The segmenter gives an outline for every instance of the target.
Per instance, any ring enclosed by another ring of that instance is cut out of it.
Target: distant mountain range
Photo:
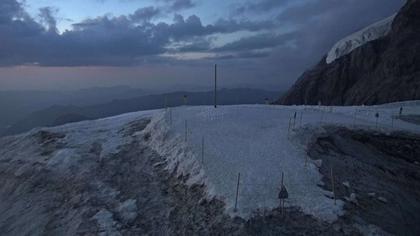
[[[0,132],[12,124],[24,118],[33,112],[55,105],[63,105],[86,106],[109,102],[115,99],[125,99],[153,94],[152,91],[148,91],[141,89],[124,86],[115,86],[113,87],[96,87],[78,90],[58,91],[37,91],[33,90],[13,91],[0,91],[0,109],[1,113],[0,120]]]
[[[286,105],[299,104],[306,104],[310,105],[321,103],[325,105],[343,105],[380,104],[399,101],[420,99],[420,0],[408,0],[405,6],[397,14],[370,26],[339,41],[328,54],[313,68],[302,75],[295,84],[277,103]]]
[[[176,92],[164,94],[142,96],[134,98],[114,100],[110,102],[86,106],[61,106],[55,105],[29,114],[0,133],[0,136],[10,135],[24,132],[36,127],[44,127],[61,125],[67,123],[100,118],[117,115],[129,112],[144,110],[148,110],[175,106],[179,106],[184,104],[184,96],[187,96],[187,105],[212,105],[214,100],[213,91],[207,92]],[[273,102],[279,96],[279,92],[251,89],[221,89],[218,93],[218,104],[223,105],[248,104],[262,104],[266,102]]]

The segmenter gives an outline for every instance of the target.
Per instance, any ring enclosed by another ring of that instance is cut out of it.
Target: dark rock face
[[[369,224],[374,225],[393,235],[420,235],[420,217],[418,213],[420,209],[420,163],[420,136],[404,132],[381,133],[362,130],[350,130],[343,127],[325,127],[326,132],[317,136],[308,148],[308,155],[315,160],[323,160],[319,170],[322,175],[323,188],[332,191],[330,168],[334,168],[336,186],[334,188],[336,196],[344,202],[345,216],[342,218],[357,222],[361,219]]]
[[[320,102],[325,105],[367,105],[409,100],[420,100],[420,0],[408,0],[406,4],[397,15],[393,23],[391,32],[387,36],[370,42],[356,49],[349,54],[339,58],[330,64],[325,63],[325,57],[312,69],[303,74],[285,96],[280,99],[278,103],[287,105],[300,104],[314,105]]]

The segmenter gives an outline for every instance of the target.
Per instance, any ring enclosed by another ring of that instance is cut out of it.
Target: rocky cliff
[[[383,24],[380,32],[387,33],[373,40],[368,40],[333,60],[327,60],[327,55],[312,69],[304,73],[295,84],[278,102],[285,105],[300,104],[316,104],[321,103],[327,105],[344,105],[379,104],[399,101],[420,99],[420,0],[408,0],[406,4],[394,18],[388,18],[393,20],[389,31],[383,29]],[[359,31],[357,35],[367,37]],[[370,33],[375,31],[369,30],[363,31]],[[340,43],[348,46],[349,42]]]

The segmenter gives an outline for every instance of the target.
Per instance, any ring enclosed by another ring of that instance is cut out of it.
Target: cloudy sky
[[[279,90],[287,89],[303,71],[318,62],[321,58],[337,40],[374,22],[393,14],[404,4],[404,0],[129,0],[0,0],[0,90],[21,89],[73,89],[96,86],[127,85],[152,89],[177,89],[210,88],[214,62],[220,65],[221,84],[225,87],[249,87]]]

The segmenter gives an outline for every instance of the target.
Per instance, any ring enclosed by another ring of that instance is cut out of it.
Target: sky
[[[320,61],[336,41],[368,25],[391,15],[401,8],[406,0],[153,0],[0,0],[0,90],[64,90],[108,86],[125,85],[147,89],[187,90],[212,88],[213,65],[218,63],[220,86],[225,87],[247,87],[277,90],[285,90],[306,70]]]

